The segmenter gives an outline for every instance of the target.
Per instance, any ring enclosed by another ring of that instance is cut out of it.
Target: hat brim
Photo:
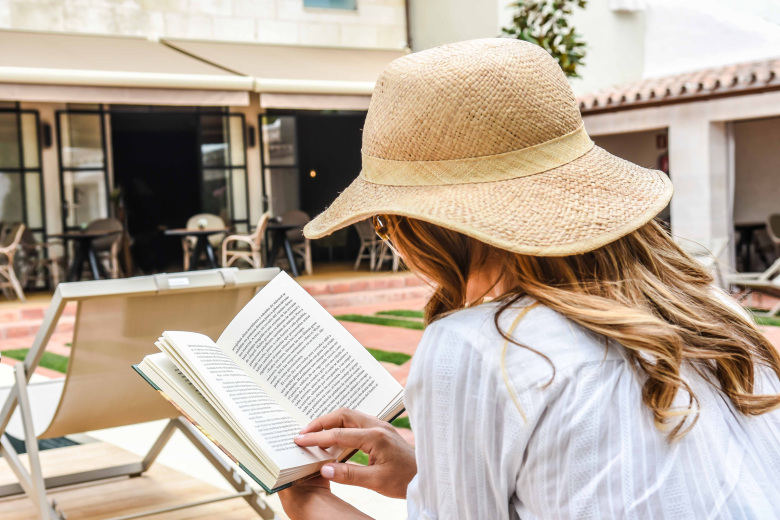
[[[395,186],[370,183],[359,176],[326,210],[305,226],[304,235],[311,239],[316,239],[377,214],[390,214],[420,219],[467,235],[494,246],[522,254],[538,256],[564,256],[588,252],[607,244],[637,229],[657,215],[670,201],[673,191],[669,178],[662,172],[641,167],[612,155],[595,145],[590,151],[565,165],[540,173],[508,180],[451,185]]]

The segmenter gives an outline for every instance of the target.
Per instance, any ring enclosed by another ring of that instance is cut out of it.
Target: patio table
[[[287,231],[295,229],[299,229],[303,226],[295,224],[288,224],[270,223],[267,227],[266,231],[267,235],[272,235],[272,247],[268,256],[266,266],[272,267],[279,252],[279,248],[283,245],[285,250],[286,256],[290,265],[293,277],[298,277],[299,275],[292,249],[291,244],[287,236]]]
[[[102,278],[110,278],[102,264],[98,259],[93,246],[93,240],[122,233],[116,229],[114,231],[78,231],[47,235],[51,238],[56,238],[66,241],[71,241],[75,242],[74,251],[74,257],[68,271],[67,281],[80,281],[84,264],[88,264],[94,280],[98,280]]]
[[[229,232],[230,228],[219,228],[189,229],[181,228],[179,229],[169,229],[164,231],[165,236],[175,236],[184,237],[191,236],[197,239],[196,244],[191,254],[189,270],[197,270],[198,266],[198,260],[202,252],[205,252],[211,269],[218,267],[214,250],[209,240],[209,236],[216,234]]]
[[[742,271],[752,271],[751,260],[751,248],[754,249],[765,266],[769,265],[766,255],[760,248],[760,244],[756,238],[755,232],[766,228],[766,222],[744,222],[735,224],[735,228],[739,235],[739,239],[736,246],[736,250],[737,256],[742,260]]]

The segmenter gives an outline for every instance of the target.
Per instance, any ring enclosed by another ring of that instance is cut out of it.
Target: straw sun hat
[[[361,173],[325,211],[304,227],[305,236],[315,239],[377,214],[392,214],[416,218],[466,234],[491,245],[519,253],[540,256],[562,256],[587,252],[613,241],[644,225],[666,206],[673,192],[668,176],[659,171],[646,169],[611,155],[594,144],[587,134],[571,89],[559,65],[540,47],[511,38],[467,40],[408,55],[391,62],[376,82],[363,131]]]

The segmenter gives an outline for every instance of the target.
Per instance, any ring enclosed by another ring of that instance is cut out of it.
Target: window
[[[261,121],[263,151],[262,155],[266,193],[270,194],[268,210],[274,215],[280,215],[286,211],[299,209],[300,200],[299,189],[299,172],[297,146],[296,116],[290,115],[263,115],[259,117]]]
[[[304,4],[304,7],[337,9],[350,10],[357,10],[357,0],[303,0]]]
[[[77,229],[96,219],[109,217],[109,198],[106,162],[104,112],[100,110],[70,109],[58,112],[58,130],[60,150],[60,174],[63,208],[64,229],[69,230]]]
[[[205,113],[200,115],[200,139],[202,172],[201,187],[201,207],[203,212],[219,215],[225,221],[231,221],[238,232],[249,232],[246,160],[246,150],[244,140],[245,131],[244,116],[240,114],[209,114]]]
[[[12,109],[0,109],[0,222],[8,223],[23,222],[38,240],[44,240],[45,222],[38,136],[38,111]]]

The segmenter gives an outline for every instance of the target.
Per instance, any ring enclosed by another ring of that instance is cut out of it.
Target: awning
[[[103,36],[4,30],[0,34],[0,98],[24,101],[54,101],[120,103],[212,105],[246,105],[249,101],[248,92],[255,86],[252,78],[232,73],[184,54],[158,42],[138,37]]]
[[[267,108],[352,108],[365,110],[378,77],[389,62],[406,54],[407,50],[387,50],[239,43],[170,39],[164,39],[165,44],[239,74],[254,77],[253,91],[267,94],[261,96],[261,105]],[[347,100],[341,96],[351,96]]]
[[[220,42],[171,39],[154,41],[138,37],[108,36],[6,30],[0,30],[0,99],[19,101],[183,105],[249,105],[249,92],[259,92],[261,106],[266,108],[366,110],[377,78],[389,62],[406,54],[407,50],[384,50]]]

